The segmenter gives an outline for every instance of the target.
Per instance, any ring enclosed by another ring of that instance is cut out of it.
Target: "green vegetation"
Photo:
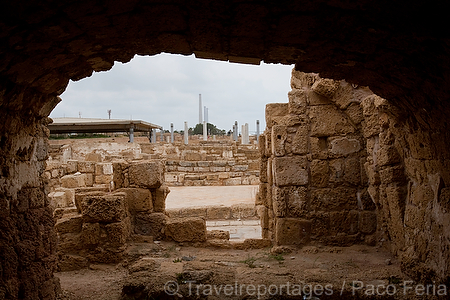
[[[208,134],[213,135],[225,135],[226,133],[226,131],[224,130],[218,129],[214,124],[208,123],[207,124],[207,128]],[[194,128],[190,128],[189,130],[189,134],[195,135],[199,135],[203,134],[203,124],[198,123]]]
[[[51,140],[71,139],[78,139],[97,138],[108,138],[111,136],[104,134],[89,133],[85,133],[83,134],[51,134],[49,138]]]
[[[252,257],[249,257],[245,260],[240,262],[246,264],[247,264],[247,266],[251,268],[255,268],[256,267],[255,262],[256,262],[256,258]]]

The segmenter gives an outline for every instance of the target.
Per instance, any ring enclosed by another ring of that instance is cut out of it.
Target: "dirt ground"
[[[158,244],[151,243],[130,244],[127,260],[117,265],[91,265],[89,269],[54,274],[60,279],[63,294],[61,299],[68,300],[93,299],[103,300],[120,299],[172,299],[182,298],[189,299],[303,299],[379,299],[379,297],[367,297],[381,294],[381,298],[402,299],[412,299],[403,294],[415,285],[402,275],[399,264],[393,256],[381,248],[358,245],[347,247],[306,246],[300,249],[274,248],[242,250],[198,247],[170,242],[162,242]],[[125,292],[121,298],[123,287]],[[317,298],[311,297],[313,293]]]

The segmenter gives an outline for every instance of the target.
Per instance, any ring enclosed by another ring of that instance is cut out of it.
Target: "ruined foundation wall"
[[[320,78],[316,75],[293,71],[288,103],[267,104],[266,109],[266,130],[260,141],[261,161],[261,177],[259,204],[264,237],[273,239],[276,244],[304,244],[311,241],[334,245],[349,245],[363,241],[371,245],[375,243],[375,234],[377,226],[376,208],[367,191],[368,184],[364,164],[367,156],[365,142],[363,135],[363,112],[359,102],[372,93],[367,88],[353,87],[344,81],[337,81]]]
[[[341,81],[322,79],[316,75],[293,71],[288,103],[268,104],[266,110],[267,128],[260,141],[261,163],[259,210],[264,236],[272,238],[277,244],[304,243],[317,241],[328,244],[349,244],[364,241],[371,246],[376,244],[386,247],[399,257],[404,272],[416,280],[424,282],[449,282],[450,260],[450,166],[449,135],[446,109],[437,107],[431,112],[421,109],[412,114],[373,94],[367,89]]]

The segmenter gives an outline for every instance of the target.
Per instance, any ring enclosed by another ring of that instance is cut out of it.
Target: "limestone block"
[[[112,181],[113,183],[113,175],[95,175],[95,184],[111,184]]]
[[[81,205],[81,209],[85,222],[95,223],[98,222],[118,222],[124,219],[128,214],[128,212],[125,197],[124,195],[112,195],[94,196],[88,195],[83,198]]]
[[[69,175],[70,174],[78,172],[78,161],[76,160],[68,160],[66,163],[66,171]]]
[[[266,183],[260,183],[259,186],[258,195],[260,199],[259,202],[261,202],[261,205],[268,207],[268,203],[267,196],[268,198],[267,192],[268,184]]]
[[[166,172],[165,177],[165,182],[168,183],[174,183],[178,181],[178,176],[175,174],[167,174]]]
[[[81,173],[95,173],[95,167],[96,163],[95,162],[85,161],[79,161],[78,164],[78,171]]]
[[[154,240],[160,240],[164,238],[164,228],[166,224],[168,217],[163,213],[139,213],[135,215],[134,226],[134,232],[141,235],[152,236]]]
[[[273,210],[275,217],[285,217],[286,215],[286,201],[285,197],[286,197],[284,189],[275,186],[272,188],[273,202]]]
[[[96,245],[100,243],[100,224],[98,223],[83,223],[80,236],[80,239],[83,244],[87,246],[92,246]]]
[[[83,220],[81,215],[71,216],[67,216],[63,217],[56,222],[55,227],[56,231],[61,234],[68,233],[77,233],[81,231],[82,224]]]
[[[304,217],[309,212],[308,205],[308,197],[307,188],[302,186],[293,186],[284,188],[285,192],[285,196],[287,213],[286,216],[289,217]]]
[[[230,207],[222,206],[208,206],[207,208],[206,217],[207,215],[207,220],[225,220],[230,219],[232,218],[231,209]]]
[[[355,132],[355,128],[353,126],[349,121],[348,117],[340,111],[333,105],[320,105],[310,107],[311,132],[311,136],[321,137],[322,136],[331,136],[343,134],[347,134]]]
[[[345,160],[344,167],[344,175],[343,179],[347,182],[353,185],[357,185],[361,184],[361,166],[359,157],[350,157]]]
[[[268,229],[269,225],[269,219],[268,210],[265,206],[261,205],[257,206],[257,213],[260,219],[261,228],[266,229]]]
[[[139,187],[148,188],[156,188],[160,187],[163,182],[164,178],[164,165],[162,161],[144,161],[140,162],[136,162],[131,164],[128,170],[129,174],[129,179],[130,185],[134,185]]]
[[[318,189],[311,191],[311,209],[315,211],[334,211],[347,210],[358,209],[357,192],[356,188],[338,187],[332,189],[328,188]]]
[[[278,125],[274,125],[272,128],[271,136],[272,144],[272,151],[273,155],[278,156],[284,156],[285,154],[285,146],[287,135],[287,130],[286,126]]]
[[[359,102],[360,102],[359,98],[354,95],[355,91],[355,89],[348,83],[343,80],[339,81],[338,80],[337,86],[338,86],[331,99],[340,109],[345,109],[353,102],[355,102],[359,107]]]
[[[333,235],[338,235],[343,233],[352,235],[359,232],[359,212],[355,210],[349,211],[334,211],[330,212],[330,233]]]
[[[115,248],[123,246],[127,241],[131,234],[131,224],[129,216],[122,221],[120,222],[110,223],[105,225],[105,229],[107,234],[107,246]]]
[[[267,104],[265,109],[266,125],[269,129],[270,128],[274,125],[276,125],[276,119],[282,117],[286,116],[289,112],[289,107],[288,103],[270,103],[272,104]]]
[[[345,111],[345,112],[352,122],[357,125],[358,124],[360,124],[364,119],[364,117],[361,105],[359,104],[361,103],[351,103],[347,108]]]
[[[265,155],[266,157],[270,157],[272,154],[271,137],[271,130],[268,129],[268,127],[265,131],[264,135],[265,137],[265,145],[264,147],[265,151]]]
[[[330,178],[329,172],[329,168],[328,161],[326,160],[313,160],[310,165],[311,177],[311,186],[316,187],[326,187],[328,184],[329,176]]]
[[[310,239],[311,229],[311,221],[302,219],[294,218],[276,218],[275,235],[275,245],[303,245],[308,243]]]
[[[94,178],[94,174],[92,173],[87,173],[83,174],[85,175],[85,182],[87,187],[91,187],[93,186],[95,181]]]
[[[161,263],[157,261],[154,259],[148,257],[144,257],[142,258],[141,258],[136,262],[132,264],[129,268],[129,272],[131,273],[144,272],[152,272],[156,271],[161,267]]]
[[[327,161],[329,162],[330,176],[329,181],[333,183],[339,183],[343,181],[344,176],[345,160],[343,159],[336,159],[332,160]]]
[[[260,174],[259,178],[261,182],[267,182],[267,159],[261,158],[259,161],[259,166]]]
[[[226,171],[226,167],[215,167],[213,166],[209,168],[211,172],[224,172]]]
[[[299,156],[294,156],[290,157],[275,157],[273,160],[273,165],[274,181],[275,185],[279,186],[296,185],[304,185],[308,184],[308,172],[306,169],[307,165],[307,161],[305,157]]]
[[[95,175],[112,175],[113,173],[113,164],[111,163],[97,163],[95,166]]]
[[[202,218],[191,217],[189,218],[185,218],[169,219],[166,224],[165,230],[165,234],[168,238],[172,239],[177,242],[202,242],[206,241],[206,221]]]
[[[262,238],[264,239],[246,239],[241,243],[237,243],[233,245],[233,248],[237,250],[241,250],[258,249],[262,249],[267,248],[272,246],[272,241],[268,239]]]
[[[291,77],[291,81],[290,84],[292,89],[300,89],[309,88],[314,84],[315,80],[319,79],[319,78],[318,74],[312,73],[306,73],[299,71],[295,70],[295,68],[293,68]]]
[[[376,212],[372,211],[362,211],[360,214],[360,221],[359,219],[360,227],[360,231],[365,234],[371,234],[375,232],[377,228],[377,217]]]
[[[316,159],[327,159],[328,157],[328,145],[327,138],[325,137],[309,137],[311,148],[310,154],[311,153],[313,158]]]
[[[304,155],[308,153],[309,153],[308,145],[309,137],[309,130],[307,126],[299,126],[297,130],[294,138],[292,142],[292,147],[291,147],[293,155],[294,154]]]
[[[231,178],[224,181],[224,185],[229,186],[241,185],[242,183],[242,178],[240,177],[236,177],[238,178]]]
[[[318,94],[326,97],[331,99],[335,93],[339,86],[340,82],[336,80],[323,78],[318,78],[314,83],[311,88],[314,92]]]
[[[105,194],[105,192],[101,191],[93,191],[91,192],[79,192],[75,193],[75,203],[78,213],[81,213],[81,204],[85,197],[90,196],[101,196]]]
[[[312,223],[311,226],[311,235],[316,238],[320,238],[328,236],[330,233],[330,213],[328,212],[314,212],[310,214],[310,219]]]
[[[126,202],[128,206],[129,211],[133,214],[136,212],[153,212],[153,205],[152,196],[150,190],[146,189],[138,188],[123,188],[115,191],[115,194],[119,193],[123,193],[125,196]]]
[[[216,239],[229,240],[230,238],[230,233],[229,231],[219,230],[210,230],[212,231],[207,231],[207,238],[208,240],[212,239]]]
[[[184,161],[199,161],[204,160],[201,158],[203,158],[202,154],[196,151],[190,150],[184,150],[181,155],[181,159]]]
[[[384,146],[378,150],[376,154],[377,158],[377,165],[380,166],[392,165],[395,164],[400,163],[401,160],[400,156],[394,146]]]
[[[256,208],[254,204],[235,204],[231,206],[231,210],[232,218],[237,219],[251,219],[255,218],[256,214]]]
[[[156,189],[152,190],[152,192],[153,208],[154,212],[164,212],[165,210],[165,203],[167,196],[170,192],[170,190],[167,186],[163,184],[163,185]]]
[[[367,138],[378,135],[380,132],[380,123],[378,115],[373,114],[375,115],[364,116],[364,121],[362,121],[363,129],[363,134],[365,138]]]
[[[47,196],[49,197],[50,205],[53,209],[55,208],[59,208],[66,207],[66,196],[64,192],[52,192]]]
[[[288,91],[288,96],[289,100],[288,105],[289,114],[299,115],[300,114],[305,114],[308,103],[307,93],[303,90],[293,90],[289,92]]]
[[[338,156],[347,156],[350,154],[355,153],[361,150],[361,146],[359,141],[357,139],[353,139],[345,137],[339,137],[341,138],[336,138],[331,140],[330,145],[331,147],[330,152]]]
[[[84,174],[75,174],[71,175],[66,175],[61,178],[61,186],[65,188],[72,188],[85,187],[86,185],[86,175]]]
[[[183,208],[178,211],[177,217],[201,217],[206,219],[207,217],[207,207],[191,207],[187,208]],[[172,217],[170,214],[168,215],[171,217]]]

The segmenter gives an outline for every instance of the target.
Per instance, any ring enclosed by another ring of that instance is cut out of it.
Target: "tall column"
[[[160,133],[160,140],[163,144],[164,140],[164,131],[162,127],[161,126]]]
[[[129,142],[132,143],[134,142],[134,128],[132,124],[129,131]]]
[[[202,113],[202,103],[201,94],[199,94],[199,120],[198,124],[202,124],[203,120]]]
[[[185,121],[184,124],[184,144],[187,145],[188,143],[188,122]]]
[[[206,141],[207,141],[207,125],[206,121],[203,121],[203,140]]]
[[[257,144],[259,144],[260,127],[260,123],[259,120],[256,120],[256,136]]]
[[[235,126],[236,130],[235,135],[235,141],[238,141],[239,135],[239,130],[238,123],[239,122],[235,121]]]
[[[245,142],[245,125],[243,125],[245,124],[241,125],[241,144],[244,144]]]
[[[156,143],[156,128],[155,128],[153,129],[152,130],[152,136],[151,141],[152,143]]]
[[[174,136],[173,123],[171,123],[171,143],[174,143]]]

